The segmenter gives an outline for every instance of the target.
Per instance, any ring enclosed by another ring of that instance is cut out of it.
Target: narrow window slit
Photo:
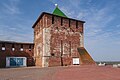
[[[52,24],[54,24],[54,16],[52,16]]]
[[[20,52],[21,51],[23,51],[23,44],[21,44]]]
[[[15,48],[13,43],[12,46],[12,51],[15,51]]]
[[[61,27],[63,24],[63,18],[61,16]]]
[[[69,28],[70,26],[70,18],[69,20]]]
[[[2,43],[2,49],[4,52],[5,48],[5,43]]]
[[[78,21],[76,21],[76,28],[78,28]]]
[[[29,45],[29,51],[31,51],[31,45]]]

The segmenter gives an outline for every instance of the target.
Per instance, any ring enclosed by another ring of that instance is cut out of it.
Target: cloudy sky
[[[52,13],[55,7],[54,5],[56,2],[59,6],[59,7],[68,17],[77,19],[81,20],[86,21],[85,26],[85,47],[93,58],[94,60],[99,61],[120,61],[120,7],[120,0],[0,0],[0,40],[5,40],[23,42],[33,42],[33,31],[32,26],[33,24],[41,13],[42,11]]]

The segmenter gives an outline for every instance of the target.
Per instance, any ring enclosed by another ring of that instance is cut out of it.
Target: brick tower
[[[43,12],[38,18],[36,22],[35,22],[33,26],[34,32],[34,55],[35,61],[37,66],[45,67],[54,66],[63,66],[72,65],[89,64],[95,64],[94,60],[91,57],[85,49],[84,46],[84,26],[83,26],[85,22],[83,21],[70,18],[68,18],[56,5],[56,7],[52,14],[50,13]]]

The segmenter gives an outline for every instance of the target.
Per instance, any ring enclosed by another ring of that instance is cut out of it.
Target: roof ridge
[[[62,16],[63,17],[67,17],[58,7],[57,5],[53,12],[54,15]]]

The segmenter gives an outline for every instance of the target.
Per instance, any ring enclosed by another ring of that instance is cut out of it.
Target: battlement
[[[30,66],[34,66],[35,65],[34,62],[34,58],[33,60],[34,52],[33,54],[34,48],[34,44],[32,43],[26,43],[20,42],[6,41],[0,41],[0,58],[1,64],[0,62],[0,67],[6,67],[7,62],[6,64],[6,58],[9,57],[26,57],[27,61],[26,62],[27,64],[25,65]]]
[[[68,18],[57,6],[56,8],[53,13],[53,14],[48,13],[44,12],[42,13],[32,27],[34,30],[34,56],[36,60],[36,65],[39,66],[43,67],[56,66],[71,65],[78,64],[82,64],[87,63],[82,59],[83,57],[89,60],[87,56],[86,58],[86,55],[82,57],[81,56],[78,51],[77,49],[80,47],[84,47],[84,25],[85,21],[78,20],[70,18]],[[89,57],[91,58],[90,55]]]
[[[42,26],[40,27],[45,26],[46,26],[46,27],[51,25],[54,24],[58,24],[58,26],[66,25],[64,26],[68,27],[73,27],[71,25],[75,26],[76,28],[80,27],[84,22],[85,24],[85,21],[83,21],[75,19],[64,17],[52,14],[51,13],[43,12],[38,18],[34,24],[33,24],[32,28],[35,28],[37,26]],[[39,25],[40,24],[42,25]]]

